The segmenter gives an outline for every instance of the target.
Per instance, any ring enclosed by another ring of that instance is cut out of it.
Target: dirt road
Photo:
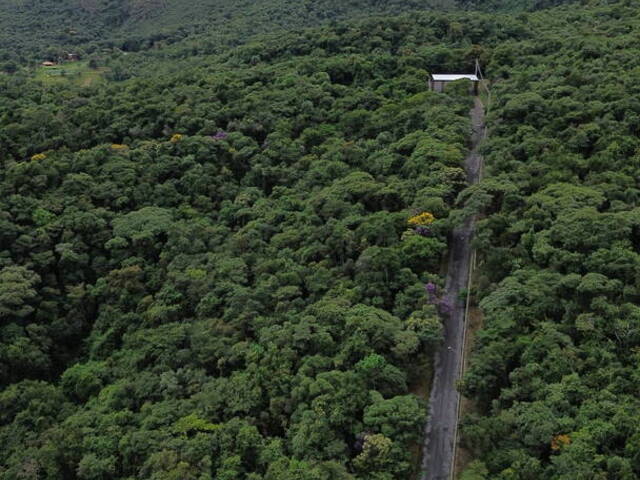
[[[425,429],[421,480],[446,480],[450,478],[454,454],[454,443],[456,434],[458,405],[460,398],[456,386],[460,372],[463,347],[465,307],[465,300],[459,295],[467,286],[472,249],[470,244],[474,229],[474,218],[469,218],[464,224],[455,229],[452,234],[446,284],[445,300],[451,307],[451,313],[444,316],[444,343],[436,354],[433,383],[429,403],[429,416]],[[484,109],[480,101],[476,96],[474,107],[471,111],[472,125],[472,149],[464,162],[469,184],[478,182],[483,160],[478,152],[479,145],[484,135]]]

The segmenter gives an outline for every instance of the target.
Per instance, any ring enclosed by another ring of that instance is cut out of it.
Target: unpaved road
[[[460,292],[467,287],[472,249],[470,244],[474,229],[474,218],[469,218],[463,225],[455,229],[452,234],[446,284],[445,298],[448,304],[452,306],[450,314],[444,316],[444,341],[435,358],[434,378],[429,403],[429,415],[425,429],[422,471],[421,480],[446,480],[450,478],[454,454],[454,445],[459,397],[456,385],[460,371],[463,347],[465,307],[465,300],[460,298]],[[464,162],[469,184],[478,182],[483,160],[478,152],[479,145],[484,135],[484,107],[476,96],[471,114],[473,131],[472,136],[472,149]]]

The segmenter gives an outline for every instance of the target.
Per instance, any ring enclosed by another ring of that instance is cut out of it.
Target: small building
[[[476,96],[478,92],[479,77],[475,74],[431,74],[429,78],[429,89],[438,92],[443,92],[447,84],[459,80],[467,79],[466,80],[472,81],[471,90]]]
[[[67,60],[70,61],[78,61],[79,59],[79,55],[74,53],[67,53]]]
[[[51,67],[56,65],[56,63],[51,61],[45,61],[40,64],[44,67]]]

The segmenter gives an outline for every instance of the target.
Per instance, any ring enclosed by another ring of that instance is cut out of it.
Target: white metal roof
[[[435,81],[453,81],[463,79],[467,79],[473,81],[479,81],[477,75],[473,74],[432,74],[432,79]]]

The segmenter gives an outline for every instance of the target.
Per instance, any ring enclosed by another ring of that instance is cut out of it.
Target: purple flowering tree
[[[449,314],[453,310],[453,306],[449,300],[445,297],[441,298],[438,304],[439,309],[441,314]]]
[[[228,133],[224,131],[221,130],[211,137],[211,138],[215,140],[224,140],[228,137]]]
[[[421,235],[419,236],[427,237],[431,236],[431,231],[429,227],[423,226],[417,226],[414,230],[416,234]]]
[[[428,282],[425,286],[425,290],[428,296],[429,303],[436,306],[441,314],[448,314],[452,312],[453,306],[451,302],[444,294],[440,296],[438,294],[438,286],[431,282]]]
[[[430,282],[429,282],[425,285],[425,289],[428,295],[429,293],[430,297],[431,295],[435,295],[437,291],[437,287],[434,283]]]

